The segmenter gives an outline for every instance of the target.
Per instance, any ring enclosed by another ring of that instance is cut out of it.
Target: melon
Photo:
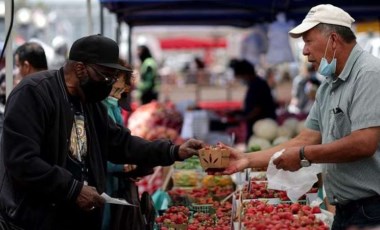
[[[266,140],[271,141],[277,137],[277,133],[278,125],[276,121],[272,119],[268,118],[264,118],[266,119],[262,119],[255,122],[253,126],[253,132],[255,136],[266,139]]]
[[[259,146],[261,150],[267,149],[271,147],[271,143],[267,139],[258,137],[256,136],[251,136],[248,142],[248,149],[257,149]]]

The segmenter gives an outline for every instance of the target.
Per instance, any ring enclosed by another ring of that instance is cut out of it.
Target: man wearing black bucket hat
[[[157,165],[171,165],[174,161],[184,159],[196,154],[198,149],[204,145],[201,141],[191,140],[178,147],[167,141],[158,141],[150,142],[130,134],[129,130],[118,125],[109,117],[101,101],[109,95],[113,83],[117,80],[119,71],[131,71],[118,64],[119,52],[118,45],[111,39],[98,35],[91,35],[75,41],[71,48],[68,61],[60,70],[37,72],[18,84],[8,98],[5,115],[0,164],[0,229],[72,229],[101,229],[104,200],[100,195],[105,189],[107,160],[119,164],[128,163],[153,167]]]

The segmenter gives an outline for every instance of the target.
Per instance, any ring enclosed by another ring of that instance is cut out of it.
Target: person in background
[[[316,94],[319,87],[321,83],[319,79],[317,78],[310,78],[306,84],[305,87],[305,93],[307,97],[307,101],[303,108],[303,112],[304,114],[308,114],[310,111],[314,103],[316,98]]]
[[[150,51],[148,47],[144,45],[140,45],[138,48],[137,53],[141,63],[140,72],[140,79],[136,89],[137,89],[139,99],[141,104],[146,104],[154,100],[158,100],[159,90],[159,80],[158,67],[156,62],[152,56]]]
[[[271,91],[273,98],[277,104],[277,96],[276,89],[277,85],[276,78],[276,70],[273,66],[272,68],[268,68],[265,72],[265,80],[266,80],[268,85],[271,90]]]
[[[270,159],[275,152],[285,149],[283,153],[272,162],[279,169],[294,171],[298,170],[302,167],[308,167],[312,163],[323,165],[323,183],[329,203],[335,205],[336,210],[332,230],[345,230],[351,227],[363,228],[380,227],[380,189],[378,175],[380,175],[380,79],[380,60],[361,48],[356,41],[356,36],[352,30],[352,24],[354,20],[347,12],[330,4],[320,4],[311,9],[301,24],[289,31],[290,36],[296,38],[301,37],[305,43],[303,53],[316,70],[322,75],[326,77],[318,88],[316,98],[305,123],[306,128],[297,136],[289,141],[275,147],[255,153],[243,153],[231,148],[230,164],[223,173],[229,174],[251,167],[259,168],[266,167]]]
[[[233,70],[235,78],[239,79],[243,81],[247,84],[248,88],[244,100],[243,116],[242,118],[246,125],[246,143],[253,134],[252,128],[254,123],[258,120],[265,118],[269,118],[276,119],[276,106],[272,96],[271,90],[268,85],[266,81],[257,75],[254,66],[249,62],[245,60],[231,60],[230,66]]]
[[[308,64],[302,68],[300,74],[298,75],[293,79],[292,90],[291,92],[292,96],[288,109],[290,113],[297,114],[304,113],[309,100],[309,97],[306,91],[306,87],[307,83],[313,83],[314,80],[318,80],[316,78],[316,72],[311,64]]]
[[[115,164],[109,161],[107,163],[107,176],[106,193],[113,196],[126,199],[130,203],[139,206],[139,200],[138,189],[135,183],[138,178],[149,174],[153,172],[152,168],[137,167],[136,165],[126,164]],[[103,230],[109,230],[124,229],[128,228],[138,230],[144,228],[143,218],[139,209],[132,206],[127,206],[106,204],[105,206],[102,227]],[[109,116],[119,125],[124,126],[124,122],[121,113],[121,106],[119,106],[119,101],[122,97],[122,94],[130,94],[132,87],[133,78],[132,71],[121,71],[120,74],[121,75],[113,85],[112,89],[109,96],[103,100],[103,104],[106,106]],[[119,60],[121,65],[129,68],[125,61]]]
[[[15,63],[17,70],[14,71],[15,74],[14,79],[14,85],[17,85],[22,78],[29,74],[43,70],[47,70],[47,61],[45,53],[43,48],[37,43],[31,42],[27,42],[17,48],[14,55]],[[6,90],[5,86],[6,82],[5,71],[5,59],[4,57],[0,64],[0,125],[0,137],[1,139],[3,127],[4,111],[6,99]]]
[[[27,42],[17,48],[14,55],[15,62],[15,66],[17,67],[19,71],[19,75],[23,78],[32,73],[48,69],[47,60],[43,47],[37,43],[33,42]]]
[[[197,154],[197,150],[205,146],[202,141],[191,139],[181,145],[175,145],[167,140],[148,141],[139,137],[131,135],[130,131],[112,120],[102,102],[111,92],[113,83],[120,77],[119,71],[131,71],[119,64],[119,47],[115,41],[100,35],[90,35],[76,40],[71,47],[69,58],[63,67],[58,70],[41,71],[32,74],[19,83],[10,94],[6,107],[0,157],[0,226],[6,226],[10,229],[51,230],[101,229],[105,199],[101,194],[106,190],[107,161],[118,164],[134,164],[146,167],[165,166]]]
[[[206,66],[205,62],[203,61],[201,57],[195,57],[193,63],[194,61],[194,70],[193,70],[195,73],[196,83],[200,85],[207,85],[210,83],[209,80],[210,77],[208,72]]]
[[[50,65],[50,69],[58,69],[65,63],[68,56],[69,47],[67,42],[65,38],[62,36],[56,36],[52,41],[52,47],[54,51],[54,57]]]

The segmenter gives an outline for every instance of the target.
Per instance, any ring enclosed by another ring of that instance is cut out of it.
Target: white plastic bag
[[[267,170],[268,188],[270,189],[281,190],[286,191],[287,195],[292,202],[296,202],[300,197],[308,192],[312,187],[314,183],[318,181],[317,174],[322,171],[321,166],[316,164],[313,164],[309,167],[300,168],[299,170],[294,172],[286,171],[281,169],[277,169],[275,165],[273,164],[273,160],[281,155],[285,150],[284,149],[276,153],[271,157]]]

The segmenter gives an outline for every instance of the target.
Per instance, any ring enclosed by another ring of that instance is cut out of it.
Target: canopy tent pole
[[[128,26],[128,61],[131,65],[133,64],[132,55],[132,32],[133,26],[131,24],[127,24]]]
[[[104,35],[104,10],[103,5],[101,2],[99,6],[100,22],[100,34],[103,35]]]
[[[88,33],[89,35],[93,34],[93,26],[92,13],[91,4],[91,0],[87,0],[87,13],[88,29]]]
[[[6,50],[6,59],[5,57],[6,63],[6,97],[7,99],[9,95],[13,88],[13,49],[12,51],[13,43],[13,28],[10,32],[9,41],[8,39]],[[9,29],[11,24],[12,11],[12,7],[11,6],[12,2],[10,1],[5,1],[5,21],[6,29]],[[7,32],[6,30],[5,33]]]
[[[121,28],[120,21],[117,21],[116,30],[116,36],[115,41],[118,42],[116,43],[120,45],[121,30]]]

